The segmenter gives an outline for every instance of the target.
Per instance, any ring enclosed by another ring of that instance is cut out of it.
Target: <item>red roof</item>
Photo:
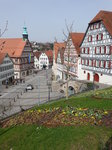
[[[90,24],[100,21],[102,21],[104,25],[112,37],[112,11],[105,11],[101,10],[90,22]]]
[[[42,52],[41,51],[38,51],[34,52],[34,57],[35,55],[37,59],[39,59],[39,55],[40,56]]]
[[[8,53],[1,53],[0,51],[0,63],[1,65],[4,59],[7,54]]]
[[[23,50],[26,44],[26,41],[22,41],[24,40],[21,38],[9,38],[7,39],[3,38],[5,39],[0,39],[0,51],[5,53],[9,53],[7,54],[11,57],[21,57]]]
[[[84,35],[84,33],[70,33],[70,36],[75,47],[78,54],[80,54],[80,45],[83,39]]]
[[[59,49],[65,48],[66,44],[67,43],[59,43],[55,42],[54,45],[54,52],[55,58],[55,62],[57,62],[57,57]]]
[[[43,52],[48,56],[49,62],[53,62],[53,51],[51,50],[47,50]]]

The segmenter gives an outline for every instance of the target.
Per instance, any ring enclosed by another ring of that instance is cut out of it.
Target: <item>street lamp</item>
[[[50,101],[50,95],[51,85],[51,81],[50,81],[47,83],[48,87],[48,101]]]

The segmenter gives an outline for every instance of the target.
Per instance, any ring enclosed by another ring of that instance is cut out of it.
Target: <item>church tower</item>
[[[23,32],[22,36],[23,34],[23,38],[24,42],[26,40],[28,40],[28,36],[27,27],[23,27]]]

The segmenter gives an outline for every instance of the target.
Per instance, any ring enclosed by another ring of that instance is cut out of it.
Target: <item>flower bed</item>
[[[112,112],[108,111],[95,109],[83,108],[78,107],[80,108],[68,106],[63,109],[60,107],[58,107],[50,109],[38,109],[32,110],[32,109],[27,111],[22,114],[12,118],[7,121],[3,122],[2,127],[8,127],[17,125],[22,124],[34,124],[47,126],[52,127],[60,126],[77,125],[85,125],[89,124],[94,125],[102,125],[104,120],[105,120],[106,116],[107,116]]]

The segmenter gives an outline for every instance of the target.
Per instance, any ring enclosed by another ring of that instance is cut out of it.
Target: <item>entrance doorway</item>
[[[99,75],[95,73],[94,77],[94,81],[99,82]]]
[[[90,80],[90,73],[88,73],[87,76],[87,80]]]

